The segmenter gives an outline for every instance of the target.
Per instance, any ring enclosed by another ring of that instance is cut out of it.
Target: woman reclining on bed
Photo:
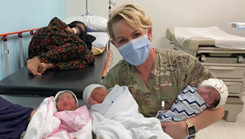
[[[27,61],[27,69],[34,75],[40,75],[44,73],[48,69],[53,69],[58,68],[62,70],[74,69],[83,68],[93,64],[94,62],[94,55],[90,52],[91,48],[91,44],[96,38],[87,34],[87,27],[81,22],[77,21],[71,22],[73,23],[67,25],[56,17],[50,21],[49,26],[41,28],[35,32],[29,46],[28,52],[29,58]]]

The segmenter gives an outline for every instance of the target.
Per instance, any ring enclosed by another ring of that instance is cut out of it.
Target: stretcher
[[[78,98],[82,98],[83,89],[87,86],[91,84],[96,84],[101,83],[102,78],[106,75],[109,70],[112,57],[112,51],[110,51],[110,47],[105,46],[104,53],[95,56],[95,63],[91,66],[81,69],[63,71],[59,70],[47,70],[43,75],[39,76],[34,76],[30,74],[23,62],[23,54],[19,55],[21,56],[20,61],[21,69],[9,75],[0,81],[0,94],[5,95],[20,95],[43,96],[54,96],[58,91],[63,90],[70,90],[74,92]],[[5,34],[0,34],[4,42],[5,50],[5,66],[7,74],[9,74],[9,65],[8,60],[9,54],[7,43],[7,35],[18,34],[19,38],[21,38],[21,33],[31,31],[31,35],[35,29],[31,29],[33,30],[28,30],[16,32]],[[20,42],[20,47],[23,47]]]

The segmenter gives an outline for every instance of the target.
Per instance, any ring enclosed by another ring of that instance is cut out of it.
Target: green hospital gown
[[[105,78],[103,80],[102,84],[108,89],[112,87],[117,84],[121,86],[123,85],[127,86],[138,104],[140,113],[147,117],[151,117],[155,116],[158,111],[162,109],[162,101],[166,102],[165,103],[165,109],[170,109],[173,103],[176,99],[178,94],[188,85],[196,87],[204,80],[211,78],[215,78],[196,58],[186,53],[178,51],[173,50],[161,49],[157,49],[153,48],[157,51],[156,59],[150,74],[147,81],[147,85],[145,85],[139,73],[135,67],[131,65],[127,62],[123,60],[119,61],[116,66],[112,68]]]

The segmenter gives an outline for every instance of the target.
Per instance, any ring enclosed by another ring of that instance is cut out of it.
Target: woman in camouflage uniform
[[[149,43],[152,37],[152,26],[151,19],[145,16],[144,11],[139,6],[132,4],[127,4],[118,7],[111,13],[107,28],[109,34],[116,47],[124,58],[114,66],[103,80],[102,84],[108,89],[117,84],[122,86],[123,85],[127,86],[137,102],[139,106],[139,110],[145,117],[154,117],[158,110],[162,109],[162,101],[165,101],[165,109],[170,109],[178,94],[188,85],[197,87],[202,81],[212,77],[214,77],[196,58],[188,54],[181,52],[172,50],[152,48]],[[189,123],[195,126],[196,132],[206,127],[223,118],[224,114],[224,110],[223,106],[217,109],[208,109],[196,116],[188,119]],[[187,124],[183,121],[175,122],[162,123],[162,127],[164,127],[166,133],[176,139],[183,139],[187,134]]]
[[[61,68],[59,69],[63,70],[82,68],[86,67],[94,63],[94,56],[87,47],[84,41],[85,41],[87,29],[83,23],[79,22],[73,22],[77,25],[72,29],[63,22],[56,17],[50,21],[48,26],[40,29],[35,32],[31,41],[29,45],[28,53],[30,58],[27,61],[27,67],[30,72],[34,75],[40,75],[44,73],[48,69]]]

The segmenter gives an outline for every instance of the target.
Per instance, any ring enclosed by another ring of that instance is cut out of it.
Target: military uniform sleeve
[[[211,78],[217,78],[209,71],[208,70],[205,66],[204,66],[194,57],[190,55],[187,57],[189,57],[189,61],[187,63],[187,68],[188,66],[186,73],[186,80],[190,86],[196,87],[201,84],[204,80]]]
[[[102,84],[104,86],[108,89],[112,88],[113,87],[117,84],[119,84],[119,76],[118,72],[119,70],[117,66],[117,65],[111,69],[103,79]]]
[[[177,94],[181,92],[187,85],[189,85],[193,87],[197,87],[202,81],[207,79],[210,78],[215,78],[213,74],[212,76],[212,73],[208,71],[208,69],[201,64],[196,58],[191,55],[188,54],[180,51],[171,50],[170,52],[169,50],[170,56],[170,62],[169,62],[172,68],[171,70],[173,71],[174,77],[175,82],[172,83],[176,86],[176,92]]]

